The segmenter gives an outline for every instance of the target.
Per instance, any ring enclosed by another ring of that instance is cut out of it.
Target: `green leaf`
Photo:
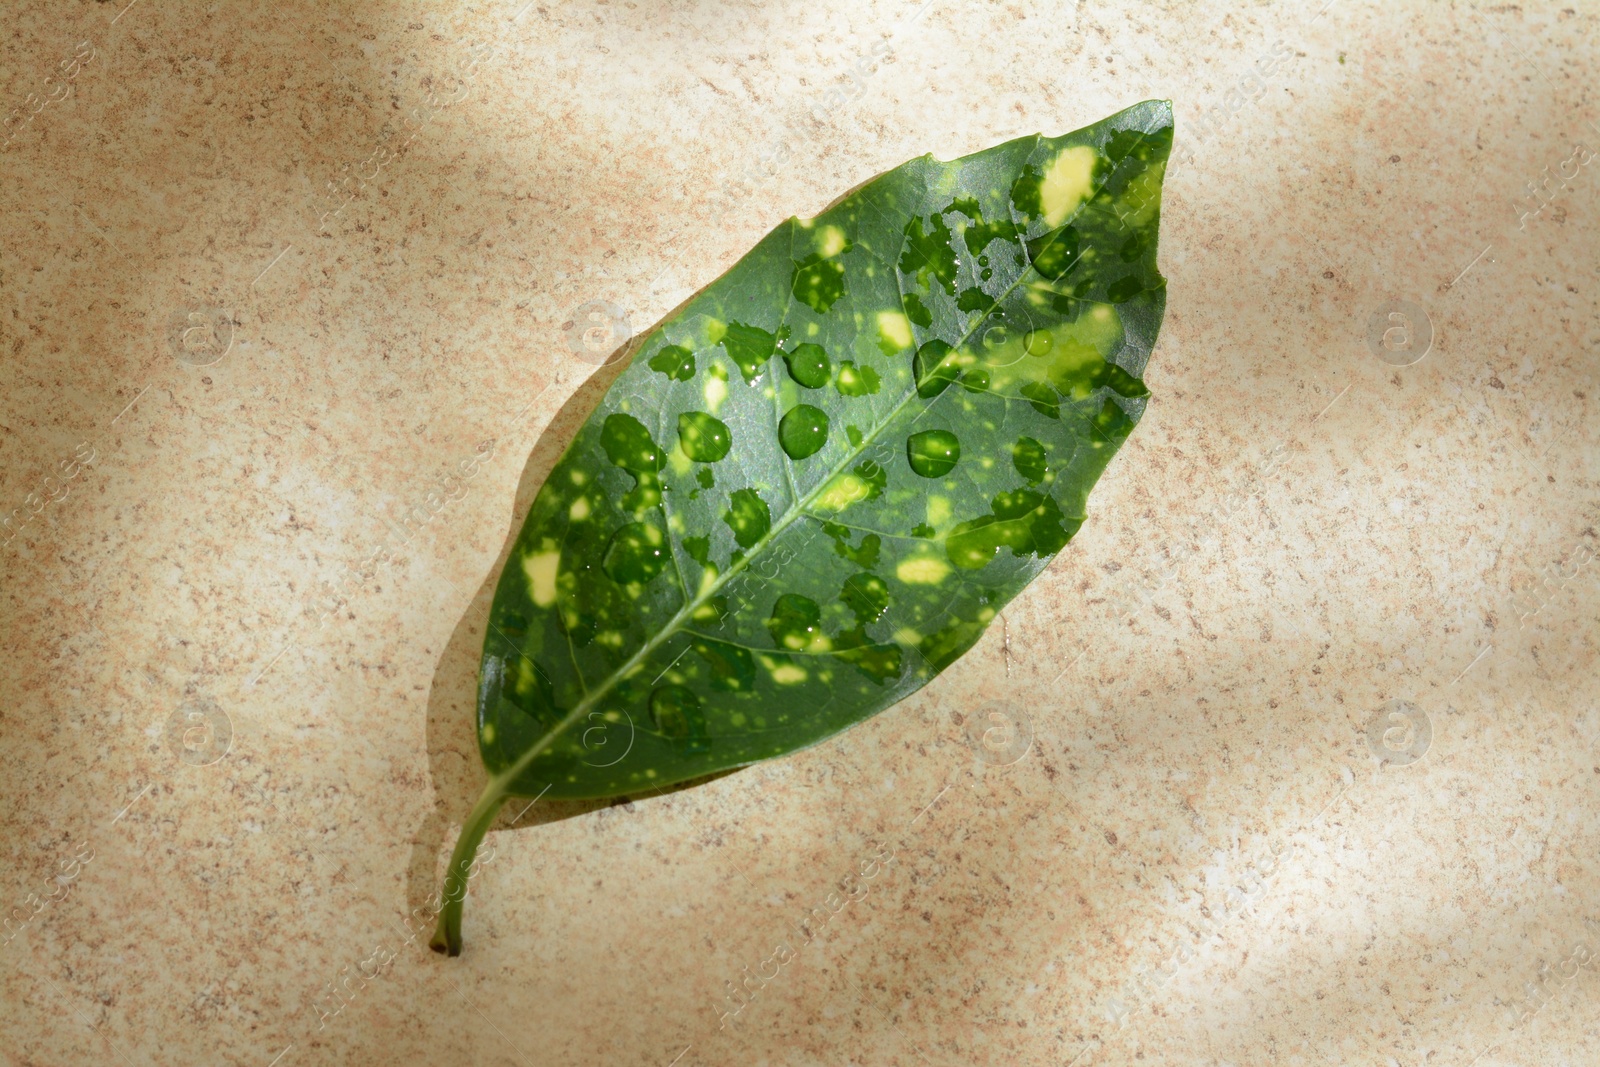
[[[492,779],[456,850],[468,860],[500,801],[509,795],[578,798],[635,794],[796,751],[844,730],[914,692],[960,656],[1080,527],[1089,490],[1142,413],[1148,394],[1141,379],[1165,309],[1164,281],[1156,265],[1160,191],[1173,131],[1170,104],[1150,100],[1062,138],[1024,137],[948,163],[921,156],[856,189],[815,218],[782,223],[729,271],[647,335],[539,491],[497,586],[484,648],[477,708],[480,750]],[[442,915],[439,947],[459,949],[459,904]]]

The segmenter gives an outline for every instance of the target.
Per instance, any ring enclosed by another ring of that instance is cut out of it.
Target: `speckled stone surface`
[[[1600,1061],[1600,686],[1596,681],[1597,407],[1600,15],[1590,5],[925,3],[224,4],[23,0],[0,12],[0,609],[3,613],[0,1062],[15,1064],[951,1065],[1590,1064]],[[694,788],[619,804],[507,808],[472,887],[460,959],[428,952],[426,908],[457,826],[483,781],[469,718],[489,592],[514,524],[605,377],[583,338],[647,329],[776,225],[923,151],[948,159],[1024,133],[1070,131],[1148,96],[1173,99],[1179,125],[1161,226],[1169,312],[1146,379],[1155,399],[1095,494],[1082,532],[975,649],[915,698],[818,748]],[[990,726],[1021,739],[1002,753],[967,740]]]

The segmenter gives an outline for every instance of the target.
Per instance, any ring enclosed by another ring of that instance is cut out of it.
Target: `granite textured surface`
[[[1590,1064],[1600,1061],[1600,683],[1596,682],[1597,403],[1600,11],[1578,4],[866,2],[107,3],[22,0],[0,12],[0,541],[4,805],[0,805],[0,1062],[15,1064],[953,1065]],[[1149,96],[1173,99],[1179,125],[1161,226],[1170,310],[1148,373],[1152,406],[1094,495],[1083,531],[975,649],[915,698],[818,748],[686,790],[611,805],[539,805],[503,816],[467,904],[467,953],[453,960],[427,952],[425,910],[459,821],[482,784],[470,708],[488,598],[510,532],[602,380],[607,340],[646,328],[727,268],[768,229],[917,154],[951,158],[1024,133],[1069,131]],[[1001,750],[968,740],[991,728],[1019,739]]]

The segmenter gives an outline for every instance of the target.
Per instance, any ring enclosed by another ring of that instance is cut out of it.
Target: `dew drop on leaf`
[[[841,395],[854,397],[871,395],[877,393],[881,386],[880,376],[874,368],[865,364],[859,365],[850,361],[843,361],[840,366],[837,382],[837,388]]]
[[[794,296],[818,314],[825,314],[829,309],[845,292],[845,269],[840,263],[813,255],[800,262],[795,263],[791,287]]]
[[[751,548],[767,533],[771,526],[770,508],[755,490],[747,488],[736,491],[730,495],[729,510],[723,517],[733,533],[736,541],[742,548]]]
[[[778,437],[781,447],[790,458],[797,460],[806,458],[818,452],[826,443],[829,431],[829,418],[825,412],[813,405],[799,404],[790,410],[780,421]]]
[[[650,523],[636,522],[622,526],[613,536],[605,554],[603,565],[607,574],[620,584],[649,582],[664,570],[668,561],[666,536],[660,528]]]
[[[731,432],[725,423],[705,413],[692,411],[680,414],[678,418],[678,429],[680,444],[685,455],[693,460],[701,462],[716,462],[727,455],[731,446]]]
[[[680,381],[690,381],[695,375],[695,361],[693,353],[687,348],[676,345],[666,345],[647,362],[650,368],[664,374],[670,379]]]
[[[662,469],[666,460],[647,428],[637,419],[628,414],[613,413],[604,420],[601,437],[602,447],[613,464],[634,473],[653,473]]]
[[[1030,437],[1021,437],[1014,444],[1011,451],[1014,466],[1019,475],[1031,483],[1036,484],[1043,480],[1047,473],[1046,451],[1040,441]]]
[[[951,346],[944,341],[935,339],[924,343],[918,350],[913,360],[914,376],[919,397],[929,398],[938,395],[951,383],[957,379],[958,369],[951,355]]]
[[[784,356],[791,378],[804,387],[815,389],[826,385],[831,375],[831,363],[824,349],[819,345],[812,343],[805,343],[797,346],[793,352],[785,352]]]
[[[683,686],[670,684],[656,687],[651,693],[648,704],[651,717],[656,729],[666,738],[679,746],[706,746],[707,740],[701,700],[693,691]]]
[[[917,474],[929,478],[943,477],[955,467],[960,458],[960,444],[955,434],[945,430],[931,430],[912,434],[907,440],[907,452],[910,465]]]

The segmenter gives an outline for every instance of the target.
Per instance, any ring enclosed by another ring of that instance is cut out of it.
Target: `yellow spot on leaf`
[[[820,509],[837,512],[843,510],[852,504],[867,497],[870,489],[864,480],[854,474],[846,473],[837,476],[830,481],[817,500],[816,505]]]
[[[717,415],[728,394],[728,388],[725,378],[707,373],[703,387],[703,392],[708,411],[713,416]]]
[[[556,580],[560,558],[559,551],[549,551],[529,554],[523,558],[522,565],[530,584],[532,601],[539,607],[548,607],[555,603],[556,595]]]
[[[699,590],[697,594],[697,599],[708,597],[714,588],[719,574],[717,567],[713,564],[708,564],[702,572]]]
[[[820,254],[825,258],[834,257],[844,250],[846,242],[845,233],[837,226],[825,226],[818,232],[816,246]]]
[[[569,518],[573,521],[582,521],[588,518],[590,514],[590,508],[589,501],[585,498],[580,497],[573,501],[569,508]]]
[[[919,584],[934,585],[942,581],[952,570],[943,560],[930,556],[910,559],[903,561],[897,566],[896,575],[901,582],[908,584]]]
[[[891,311],[877,313],[877,326],[880,337],[879,347],[887,354],[892,355],[912,346],[913,338],[910,322],[903,313]]]
[[[491,723],[487,723],[483,726],[482,733],[482,737],[485,744],[493,744],[495,736],[495,726]]]
[[[1049,166],[1044,175],[1040,189],[1040,197],[1047,225],[1053,227],[1061,225],[1091,193],[1094,168],[1098,157],[1094,148],[1084,145],[1064,149]]]
[[[668,454],[668,460],[674,472],[680,476],[685,476],[693,470],[693,461],[682,451],[681,442],[674,445],[672,449]]]
[[[916,630],[909,627],[904,627],[892,633],[892,639],[898,643],[909,646],[916,646],[922,641],[922,635]]]
[[[807,677],[807,671],[793,664],[783,664],[770,672],[775,682],[781,685],[792,685],[799,684],[805,681]]]
[[[930,495],[927,500],[926,513],[928,525],[937,529],[941,527],[952,517],[952,507],[949,499],[938,495]]]

